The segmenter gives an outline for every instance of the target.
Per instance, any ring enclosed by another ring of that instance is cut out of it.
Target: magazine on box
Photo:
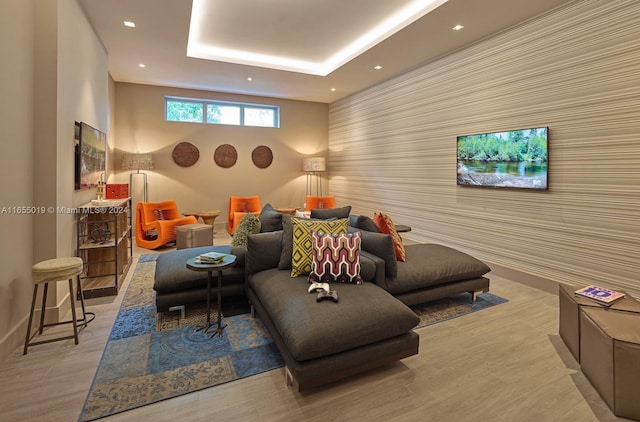
[[[619,292],[598,286],[594,285],[591,285],[574,292],[578,296],[587,298],[597,302],[606,306],[608,306],[621,299],[625,297],[624,293]]]

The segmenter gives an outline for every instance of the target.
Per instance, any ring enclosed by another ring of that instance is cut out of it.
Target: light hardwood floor
[[[286,387],[283,368],[108,417],[104,421],[288,421],[603,421],[624,420],[615,417],[584,376],[558,335],[558,296],[497,276],[491,276],[491,291],[510,302],[459,318],[420,329],[420,354],[396,363],[302,395]],[[151,252],[134,248],[134,262],[118,297],[89,299],[87,308],[97,314],[96,319],[81,331],[79,346],[71,340],[31,347],[27,356],[22,356],[22,348],[16,349],[0,366],[0,421],[77,421],[123,295],[140,254]],[[223,243],[227,240],[222,236],[215,244]]]

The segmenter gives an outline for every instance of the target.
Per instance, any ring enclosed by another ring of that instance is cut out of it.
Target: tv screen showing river
[[[498,187],[532,189],[547,189],[548,161],[548,127],[535,128],[461,136],[457,136],[457,185]]]

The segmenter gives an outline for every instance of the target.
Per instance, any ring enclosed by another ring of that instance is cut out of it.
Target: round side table
[[[207,320],[205,325],[196,327],[196,331],[202,331],[211,338],[217,334],[221,337],[223,329],[227,326],[222,324],[222,315],[221,308],[222,300],[221,296],[222,282],[222,272],[236,264],[236,255],[226,254],[221,264],[216,264],[200,263],[199,257],[195,257],[191,258],[186,261],[186,267],[191,270],[198,271],[207,271],[208,275],[207,280]],[[211,324],[211,300],[210,296],[212,280],[214,271],[218,272],[217,301],[217,324]],[[212,325],[217,325],[217,329],[211,330]]]
[[[217,210],[213,211],[201,211],[198,213],[200,218],[202,218],[202,219],[205,224],[212,225],[213,227],[216,218],[221,214],[221,210]]]

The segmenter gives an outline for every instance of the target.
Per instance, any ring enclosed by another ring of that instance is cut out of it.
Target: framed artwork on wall
[[[75,122],[75,161],[74,182],[76,190],[96,187],[101,178],[106,170],[106,134],[83,122]]]

